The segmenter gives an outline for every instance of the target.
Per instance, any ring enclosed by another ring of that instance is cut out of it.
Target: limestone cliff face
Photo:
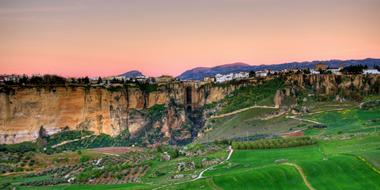
[[[255,85],[256,81],[244,81],[237,84],[219,85],[207,83],[187,82],[174,82],[162,85],[150,91],[145,91],[137,87],[121,87],[116,89],[109,89],[102,87],[43,87],[45,88],[15,86],[11,87],[0,87],[0,143],[16,143],[24,141],[35,140],[38,136],[39,129],[42,125],[50,134],[55,133],[67,127],[71,129],[83,129],[92,131],[98,134],[103,133],[115,136],[127,129],[131,137],[149,137],[162,141],[185,141],[189,138],[193,138],[203,125],[203,115],[196,110],[204,105],[220,100],[233,91],[243,85]],[[323,96],[358,97],[369,94],[380,94],[380,75],[354,75],[350,76],[324,75],[292,75],[286,77],[286,88],[276,92],[274,100],[277,106],[281,106],[284,96],[296,96],[297,91],[304,89],[312,90],[314,94]],[[152,120],[148,110],[156,105],[164,105],[163,114],[158,118]],[[148,143],[156,143],[155,140]]]
[[[98,134],[103,133],[114,135],[118,134],[120,131],[127,127],[126,113],[127,113],[126,99],[122,97],[121,93],[112,93],[106,90],[100,88],[96,88],[88,90],[82,87],[68,88],[61,87],[53,89],[33,88],[17,88],[11,93],[0,93],[1,98],[0,109],[0,119],[1,123],[0,128],[0,143],[12,143],[30,140],[37,138],[39,128],[42,126],[50,133],[55,133],[65,127],[73,129],[84,129],[93,131]]]
[[[330,96],[339,95],[347,97],[354,96],[373,94],[380,94],[380,75],[294,75],[287,78],[287,82],[290,86],[297,87],[313,89],[315,92],[315,94],[322,95]]]
[[[145,92],[135,87],[129,88],[121,88],[117,90],[111,90],[101,87],[48,87],[44,88],[28,87],[2,87],[0,93],[0,143],[15,143],[37,139],[39,130],[42,125],[50,134],[55,133],[66,127],[73,129],[83,129],[92,131],[97,134],[104,133],[114,136],[118,135],[121,131],[128,129],[131,135],[137,134],[140,131],[148,124],[148,119],[146,115],[129,115],[130,110],[141,110],[146,109],[158,104],[167,106],[167,113],[161,122],[150,124],[160,128],[165,137],[172,138],[171,131],[179,129],[186,121],[184,108],[187,104],[191,109],[195,109],[208,103],[222,99],[226,95],[234,89],[230,87],[223,88],[208,86],[210,87],[201,86],[197,83],[169,83],[171,84],[162,85],[152,92]],[[183,107],[183,111],[173,110],[168,108],[169,102],[173,102],[178,106]]]

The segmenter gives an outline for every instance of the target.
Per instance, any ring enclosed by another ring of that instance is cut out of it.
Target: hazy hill
[[[131,70],[133,71],[129,71],[123,74],[122,74],[118,76],[123,76],[127,78],[134,78],[142,76],[144,76],[140,71],[136,70]]]

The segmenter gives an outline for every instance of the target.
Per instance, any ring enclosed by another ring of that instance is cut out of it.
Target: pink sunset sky
[[[0,0],[0,73],[33,74],[56,74],[64,76],[109,76],[123,73],[130,70],[139,70],[150,77],[167,74],[176,76],[188,69],[201,66],[206,67],[235,62],[244,62],[252,65],[314,60],[380,58],[380,0],[321,0],[317,1],[307,0],[32,0]]]

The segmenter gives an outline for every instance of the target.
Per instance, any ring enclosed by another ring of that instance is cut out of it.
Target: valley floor
[[[196,143],[189,145],[187,150],[192,155],[182,155],[166,161],[160,158],[163,152],[155,152],[154,148],[134,148],[135,152],[129,151],[133,148],[99,149],[84,150],[80,155],[70,151],[49,155],[39,155],[52,165],[57,164],[65,157],[73,158],[66,163],[74,163],[86,156],[93,160],[103,159],[105,155],[122,168],[112,168],[122,174],[127,170],[134,181],[121,184],[90,184],[86,182],[91,178],[86,178],[85,184],[68,184],[45,186],[20,185],[24,182],[41,180],[56,175],[52,174],[30,177],[21,174],[0,177],[1,183],[8,182],[17,186],[17,189],[49,189],[64,190],[89,189],[93,190],[102,189],[171,189],[175,190],[188,189],[221,190],[250,189],[276,190],[281,189],[288,190],[357,190],[361,189],[374,190],[380,189],[380,131],[376,128],[380,127],[380,107],[368,110],[362,109],[356,103],[348,102],[344,103],[330,102],[312,102],[308,113],[294,114],[290,112],[282,113],[275,107],[256,107],[233,112],[211,118],[203,135],[198,138]],[[302,131],[302,135],[309,136],[317,140],[316,144],[297,147],[247,150],[237,149],[231,150],[225,145],[207,143],[216,140],[222,140],[227,137],[231,138],[242,137],[245,141],[260,135],[276,137],[296,131]],[[176,169],[180,163],[196,165],[192,169],[180,171]],[[207,166],[198,165],[205,160],[216,161]],[[92,166],[91,170],[85,167],[84,171],[96,173],[98,169]],[[105,178],[109,179],[108,175],[114,175],[115,171],[107,171]],[[70,141],[66,140],[57,145],[63,145]],[[124,162],[130,164],[124,168]],[[277,117],[267,117],[273,115]]]

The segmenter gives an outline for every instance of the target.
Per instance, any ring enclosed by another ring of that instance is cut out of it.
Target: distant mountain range
[[[371,67],[375,65],[380,65],[380,59],[366,58],[368,59],[356,60],[335,60],[319,61],[297,62],[293,62],[280,64],[266,65],[251,65],[244,63],[236,63],[228,64],[212,67],[197,67],[193,69],[185,71],[176,78],[183,80],[201,80],[205,77],[215,76],[217,73],[223,74],[252,71],[265,70],[267,69],[277,71],[285,69],[294,69],[298,68],[301,69],[310,68],[314,68],[316,64],[321,63],[325,64],[331,68],[338,68],[339,66],[360,65],[358,64],[365,65]]]

